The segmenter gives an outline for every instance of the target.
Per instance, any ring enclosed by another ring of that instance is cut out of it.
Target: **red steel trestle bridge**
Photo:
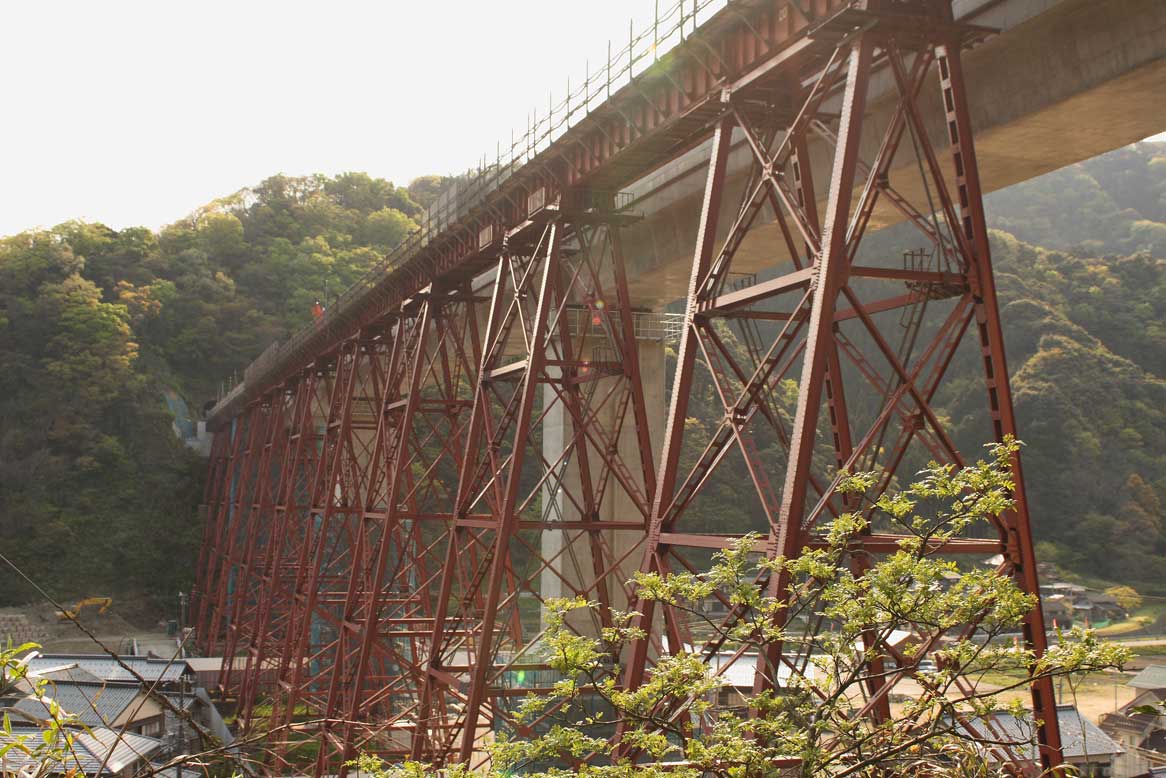
[[[435,761],[478,761],[492,733],[514,728],[514,701],[539,686],[546,666],[538,650],[543,599],[579,593],[602,606],[572,627],[597,632],[613,608],[637,608],[648,636],[630,649],[623,683],[641,684],[660,652],[696,643],[683,613],[638,600],[628,584],[634,572],[694,569],[749,529],[760,533],[759,554],[792,556],[813,543],[819,521],[849,508],[835,474],[860,469],[880,473],[876,494],[929,460],[964,463],[947,422],[933,406],[958,355],[980,362],[983,441],[1016,433],[960,52],[991,33],[954,18],[949,0],[740,0],[719,5],[683,3],[663,32],[684,39],[613,92],[613,59],[555,124],[552,111],[506,164],[488,165],[481,178],[310,328],[265,354],[211,416],[216,430],[196,594],[197,639],[203,652],[225,655],[219,686],[237,702],[241,726],[311,720],[318,774],[335,773],[360,751]],[[682,315],[672,333],[628,291],[638,258],[627,237],[642,216],[623,193],[632,182],[712,139]],[[1017,509],[997,518],[993,536],[952,541],[943,553],[992,558],[1028,592],[1039,592],[1028,511],[1017,461]],[[1043,767],[1057,766],[1060,743],[1050,682],[1032,688]],[[700,505],[728,478],[743,508],[733,530],[711,526]],[[781,668],[805,667],[777,643],[756,662],[756,689],[773,688]],[[898,536],[871,531],[852,552],[857,569],[897,547]],[[870,686],[862,715],[883,716],[905,668]],[[868,226],[895,223],[912,251],[893,260]],[[1039,653],[1047,647],[1039,607],[1026,620],[1023,640]],[[752,159],[747,177],[729,175],[731,153]],[[666,338],[675,339],[670,392],[664,390]],[[745,254],[766,257],[767,273],[740,270]],[[271,770],[289,771],[296,756],[280,746]],[[922,105],[938,103],[943,122],[929,128]],[[789,581],[773,575],[767,592],[781,598]],[[872,120],[875,89],[891,110]],[[921,626],[925,649],[942,637]],[[625,67],[636,65],[634,37]]]

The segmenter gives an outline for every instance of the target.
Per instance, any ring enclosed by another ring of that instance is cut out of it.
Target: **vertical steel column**
[[[337,358],[337,394],[332,404],[318,476],[313,491],[310,524],[319,521],[314,533],[308,532],[301,559],[296,594],[292,602],[293,613],[289,623],[289,650],[282,658],[280,680],[283,693],[276,697],[271,720],[275,727],[289,728],[298,706],[316,707],[315,694],[326,694],[314,670],[326,675],[335,670],[323,645],[317,651],[312,642],[313,625],[339,630],[343,628],[331,609],[341,604],[346,592],[331,588],[338,577],[333,568],[346,564],[344,557],[352,552],[354,544],[349,521],[353,513],[358,513],[362,490],[362,464],[358,461],[362,453],[356,431],[366,428],[355,421],[357,404],[366,404],[375,409],[379,408],[380,381],[376,342],[364,331],[347,342]],[[275,752],[276,761],[284,761],[287,749],[285,743]]]
[[[834,352],[833,333],[837,297],[848,276],[847,242],[851,199],[857,172],[859,146],[874,44],[865,34],[852,44],[841,111],[840,126],[827,203],[821,253],[814,267],[814,292],[811,306],[788,463],[776,533],[770,535],[767,556],[793,558],[804,545],[802,522],[811,474],[812,459],[823,386],[830,355]],[[782,657],[782,642],[773,640],[767,647],[765,664],[759,661],[754,688],[757,692],[774,687]],[[767,595],[781,599],[787,595],[788,572],[770,577]]]
[[[316,596],[316,570],[312,567],[325,532],[323,513],[330,512],[335,500],[335,484],[333,478],[343,442],[344,419],[348,418],[355,371],[354,353],[356,346],[354,339],[344,344],[325,369],[331,371],[331,381],[327,384],[328,410],[320,440],[320,448],[311,481],[303,531],[295,548],[293,565],[295,580],[288,599],[284,643],[278,649],[278,673],[267,724],[268,731],[280,729],[279,738],[287,738],[286,728],[294,715],[299,680],[303,667]],[[277,764],[283,761],[288,746],[280,739],[274,753]]]
[[[470,453],[477,451],[484,430],[487,400],[482,389],[483,383],[488,380],[487,368],[494,345],[495,332],[500,327],[505,284],[508,270],[506,258],[502,257],[497,261],[479,368],[475,380],[474,398],[467,433],[464,455],[458,467],[458,484],[452,516],[451,539],[448,545],[429,647],[429,655],[425,657],[423,667],[424,679],[418,713],[417,728],[413,736],[412,755],[414,759],[424,759],[431,756],[437,744],[433,742],[432,729],[441,723],[436,720],[440,687],[449,681],[441,669],[441,649],[446,636],[446,623],[448,619],[459,554],[471,551],[464,543],[467,530],[459,523],[465,491],[472,475],[469,471],[472,460]]]
[[[642,454],[640,458],[641,472],[646,498],[649,505],[653,503],[656,490],[656,471],[654,463],[651,429],[644,394],[634,323],[630,314],[634,309],[629,292],[622,238],[619,229],[610,229],[612,267],[619,311],[627,313],[621,316],[620,333],[624,366],[632,394],[631,401],[638,446]]]
[[[238,718],[245,732],[250,730],[254,706],[262,688],[270,682],[269,657],[272,646],[281,646],[285,640],[294,580],[293,560],[299,547],[297,539],[306,529],[310,496],[310,474],[314,472],[317,455],[316,415],[320,398],[321,372],[312,366],[289,382],[295,395],[295,405],[286,447],[281,464],[280,490],[275,500],[271,542],[268,547],[263,562],[262,580],[264,585],[257,608],[238,697]]]
[[[237,591],[235,587],[239,563],[240,541],[247,530],[250,510],[243,510],[250,502],[253,490],[258,479],[257,464],[261,450],[261,443],[269,414],[260,401],[252,404],[247,415],[245,448],[239,454],[239,470],[231,485],[233,495],[225,502],[226,516],[223,525],[224,545],[222,549],[221,562],[217,572],[217,586],[216,607],[211,615],[208,638],[208,648],[212,654],[217,652],[224,627],[223,620],[227,618]]]
[[[558,270],[561,235],[559,224],[551,224],[546,257],[537,291],[538,297],[532,331],[536,340],[528,354],[516,418],[513,449],[507,478],[496,518],[498,524],[493,548],[482,621],[479,630],[479,651],[472,672],[459,754],[460,761],[468,762],[473,752],[476,728],[484,700],[487,675],[492,663],[494,633],[504,577],[507,572],[510,540],[516,529],[519,486],[526,445],[531,427],[531,417],[540,375],[546,358],[545,342],[551,299],[551,282]],[[485,414],[488,402],[484,395],[491,391],[489,371],[484,369],[478,380],[478,393],[482,402],[475,405]],[[463,491],[458,498],[458,506],[468,506],[473,496]],[[456,546],[450,548],[457,554]]]
[[[407,753],[406,744],[397,739],[407,731],[406,722],[415,717],[424,676],[419,667],[426,652],[419,639],[433,620],[431,554],[445,551],[450,521],[441,516],[441,470],[458,464],[461,418],[469,402],[459,398],[464,378],[472,376],[477,346],[474,298],[468,285],[458,285],[454,290],[428,289],[403,304],[393,366],[383,394],[380,450],[372,462],[375,482],[366,495],[365,519],[378,529],[363,570],[364,590],[355,591],[350,619],[356,643],[343,654],[350,667],[340,685],[334,673],[327,717],[343,714],[336,745],[342,763],[354,757],[358,748],[392,759]],[[337,769],[321,758],[317,772]]]
[[[287,399],[285,392],[277,390],[262,401],[268,411],[262,450],[258,461],[254,496],[248,508],[247,538],[240,565],[240,572],[235,583],[236,591],[229,620],[223,654],[224,658],[218,685],[225,695],[233,692],[234,661],[239,645],[248,641],[255,624],[254,605],[258,603],[262,589],[256,573],[258,561],[270,539],[273,520],[273,493],[279,489],[282,470],[272,467],[281,460],[286,439],[286,423],[285,414]]]
[[[205,593],[200,604],[197,623],[202,645],[207,653],[214,653],[215,640],[211,635],[211,625],[215,612],[225,606],[219,599],[220,572],[224,569],[222,562],[225,552],[230,513],[230,506],[240,465],[246,428],[246,415],[232,420],[229,430],[225,433],[229,448],[225,453],[213,517],[208,517],[211,540],[206,560]]]
[[[368,587],[366,556],[385,546],[384,521],[368,518],[370,493],[360,495],[362,513],[355,530],[348,562],[348,577],[342,618],[337,627],[336,645],[331,657],[322,659],[332,663],[327,700],[322,711],[323,722],[317,737],[316,775],[323,775],[329,766],[337,737],[332,722],[341,704],[342,690],[354,683],[361,684],[350,665],[350,643],[359,644],[379,630],[379,625],[360,622],[357,610],[368,600],[374,604],[380,596],[380,586]],[[373,454],[365,466],[365,481],[375,477],[374,471],[380,467],[392,418],[386,407],[398,398],[399,371],[406,362],[407,338],[407,316],[402,312],[396,319],[396,326],[387,330],[392,342],[384,386],[376,406],[377,419]],[[379,529],[379,538],[370,539],[369,535]],[[363,627],[365,635],[358,634]],[[360,694],[354,688],[352,694]]]
[[[617,229],[638,217],[612,209],[605,198],[569,193],[539,220],[512,231],[508,249],[497,265],[469,428],[460,467],[451,541],[444,566],[412,751],[415,757],[437,762],[477,759],[484,719],[500,732],[538,725],[515,722],[509,703],[549,668],[533,651],[542,634],[524,622],[520,605],[545,608],[550,597],[579,595],[599,601],[601,608],[568,628],[597,631],[609,623],[612,603],[623,602],[626,564],[644,530],[654,483],[646,409],[638,364],[639,350]],[[621,445],[625,434],[643,445]]]
[[[441,304],[434,301],[434,291],[430,288],[422,292],[415,304],[418,309],[411,317],[413,333],[412,353],[402,353],[395,357],[405,372],[391,390],[387,387],[384,393],[381,422],[387,429],[392,424],[394,431],[392,441],[385,441],[384,463],[385,483],[384,514],[372,569],[372,580],[363,599],[361,617],[356,623],[360,640],[353,675],[347,680],[349,699],[343,709],[346,717],[341,744],[342,763],[354,758],[353,746],[355,723],[360,715],[373,647],[380,635],[383,609],[380,599],[391,559],[390,554],[400,519],[399,504],[404,493],[403,485],[409,477],[407,470],[410,463],[409,444],[413,437],[417,411],[421,398],[424,368],[430,343],[429,332],[434,325],[433,308]],[[405,342],[406,313],[402,312],[397,339],[398,344]],[[394,580],[393,591],[404,591],[408,583]]]
[[[196,578],[191,597],[194,619],[196,644],[203,652],[209,648],[205,640],[204,630],[209,625],[205,620],[211,587],[210,570],[211,560],[216,552],[215,545],[218,536],[217,523],[222,497],[223,484],[229,467],[233,424],[225,430],[214,433],[201,512],[203,524],[202,540],[196,570]]]
[[[693,264],[672,392],[665,425],[657,487],[653,497],[646,544],[641,569],[648,572],[665,572],[667,568],[661,554],[661,536],[666,514],[675,495],[679,466],[697,351],[695,318],[699,314],[697,293],[711,265],[716,245],[716,233],[721,211],[729,155],[735,123],[728,110],[715,129]],[[646,639],[635,642],[625,676],[625,686],[632,689],[639,687],[643,681],[650,641]],[[640,613],[638,624],[648,635],[652,633],[655,614],[655,602],[637,598],[633,610]]]
[[[510,271],[505,255],[497,261],[479,368],[475,380],[474,397],[463,456],[458,469],[458,485],[453,509],[452,524],[438,597],[428,655],[423,664],[424,679],[418,713],[417,728],[413,736],[412,756],[415,760],[435,757],[438,744],[433,741],[433,729],[443,723],[437,720],[439,713],[445,714],[444,707],[438,705],[438,697],[442,694],[441,687],[449,683],[450,678],[442,669],[442,647],[446,637],[459,554],[472,552],[472,547],[467,541],[468,530],[460,521],[468,485],[473,476],[470,470],[475,464],[473,454],[477,452],[485,429],[488,402],[483,385],[489,380],[488,367],[495,348],[496,331],[501,327],[504,288]]]
[[[696,252],[693,259],[693,268],[688,285],[688,302],[684,314],[684,328],[680,338],[680,349],[676,357],[676,369],[660,455],[659,481],[652,499],[652,512],[648,519],[648,534],[641,569],[662,574],[667,568],[661,557],[660,536],[665,518],[675,493],[684,433],[684,422],[688,417],[688,402],[693,384],[693,371],[696,360],[695,334],[697,310],[697,291],[709,270],[716,246],[717,223],[721,215],[721,208],[732,137],[733,120],[727,111],[712,136],[712,154],[707,181],[704,185],[704,202],[701,208],[701,223],[696,232]],[[626,688],[638,688],[644,679],[649,643],[646,639],[635,643],[625,679]],[[655,602],[637,599],[633,610],[638,611],[640,628],[651,635],[655,613]]]
[[[376,694],[385,701],[408,692],[401,687],[405,677],[414,675],[407,664],[415,659],[399,655],[381,619],[408,588],[407,582],[398,580],[404,558],[424,551],[400,543],[400,504],[411,476],[410,444],[416,441],[417,410],[422,400],[424,373],[432,358],[444,353],[438,328],[434,308],[443,304],[430,289],[405,302],[398,316],[391,357],[381,398],[375,451],[368,465],[370,485],[364,496],[364,524],[352,559],[349,591],[325,717],[329,721],[342,711],[346,718],[335,727],[340,735],[326,730],[317,765],[318,774],[330,769],[330,744],[338,751],[341,764],[334,767],[344,773],[344,762],[351,757],[356,722],[368,700],[369,668],[375,646],[382,654],[381,661],[399,664],[397,680],[381,679],[387,687]],[[393,550],[401,559],[393,559]]]
[[[987,228],[959,46],[948,44],[937,48],[941,92],[947,116],[947,123],[964,237],[972,244],[974,268],[971,275],[977,328],[994,434],[997,441],[1018,436],[1008,373]],[[1040,591],[1032,532],[1021,462],[1018,455],[1013,462],[1015,509],[1006,516],[1007,535],[1002,538],[1005,554],[1011,558],[1014,575],[1021,590],[1039,597]],[[1042,770],[1059,768],[1063,760],[1052,679],[1047,677],[1033,683],[1031,693],[1035,716],[1040,722],[1038,735]],[[1039,603],[1025,618],[1023,629],[1025,643],[1039,659],[1048,649],[1043,612]],[[943,7],[950,20],[950,6],[944,2]]]

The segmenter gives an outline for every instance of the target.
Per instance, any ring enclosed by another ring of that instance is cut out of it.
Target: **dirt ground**
[[[1059,684],[1057,691],[1058,704],[1074,704],[1087,719],[1097,723],[1102,714],[1111,713],[1134,698],[1136,690],[1127,685],[1134,673],[1107,672],[1091,675],[1082,680],[1073,689],[1066,683]],[[1028,701],[1027,691],[1016,691],[1005,696]]]
[[[1136,672],[1105,672],[1091,675],[1079,681],[1074,689],[1062,682],[1056,689],[1058,704],[1074,704],[1085,717],[1094,722],[1098,721],[1101,715],[1112,712],[1134,698],[1136,690],[1127,685]],[[896,688],[898,695],[909,697],[919,694],[919,687],[912,679],[904,679]],[[1027,690],[1022,688],[1003,692],[1002,698],[1009,701],[1015,699],[1029,705],[1030,701]],[[978,687],[982,691],[990,691],[1001,688],[997,685],[981,682]],[[901,708],[901,705],[892,704],[892,709]]]
[[[109,648],[120,653],[132,654],[133,644],[136,640],[139,654],[153,653],[159,656],[172,656],[176,648],[175,639],[166,635],[165,624],[147,625],[132,623],[120,614],[116,598],[108,611],[99,615],[96,609],[85,609],[80,617],[81,623]],[[47,605],[27,605],[29,606],[0,608],[0,612],[23,615],[32,629],[34,642],[39,643],[43,653],[99,653],[103,650],[72,622],[58,619],[53,608]]]

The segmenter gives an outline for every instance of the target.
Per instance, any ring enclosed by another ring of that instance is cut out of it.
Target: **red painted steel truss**
[[[440,277],[258,399],[214,442],[197,612],[201,647],[237,659],[224,663],[220,686],[237,699],[244,728],[281,727],[274,770],[304,763],[302,738],[317,741],[316,771],[335,772],[359,751],[436,761],[478,761],[496,731],[528,732],[512,716],[517,699],[551,683],[539,645],[543,601],[558,594],[596,599],[601,607],[571,628],[596,635],[614,608],[636,607],[647,636],[631,648],[622,682],[634,688],[652,672],[653,657],[685,645],[714,657],[717,647],[695,638],[685,613],[635,598],[627,583],[633,572],[695,569],[750,530],[760,534],[759,554],[789,557],[814,544],[820,522],[856,505],[837,491],[841,472],[878,472],[873,497],[929,461],[964,464],[950,423],[936,409],[936,400],[968,406],[945,379],[957,359],[979,361],[986,407],[980,442],[1016,434],[960,53],[985,31],[954,23],[947,2],[871,0],[820,20],[774,57],[722,78],[719,99],[701,112],[712,146],[684,317],[665,416],[650,398],[664,376],[661,345],[644,336],[629,292],[621,234],[634,219],[611,194],[560,184],[518,221],[495,221],[480,236],[477,265]],[[1039,592],[1027,504],[1018,461],[1016,509],[997,518],[991,536],[953,540],[943,554],[1002,558],[998,568],[1030,593]],[[1032,688],[1044,768],[1058,766],[1060,743],[1050,682]],[[798,649],[775,641],[756,662],[755,690],[806,667]],[[885,718],[894,686],[912,672],[904,662],[868,685],[862,714]],[[711,525],[700,506],[729,481],[741,505],[733,530]],[[876,527],[852,549],[855,570],[896,549],[900,536]],[[1039,607],[1026,620],[1023,640],[1039,654],[1047,645]],[[939,97],[944,121],[938,142],[920,107],[928,92]],[[745,180],[728,176],[732,147],[745,147],[754,164]],[[764,581],[770,595],[785,598],[790,581],[776,575]],[[916,634],[927,652],[944,634],[921,624]],[[876,124],[868,98],[877,79],[885,110]],[[760,277],[737,266],[760,254],[770,269]],[[899,222],[876,237],[869,226]]]

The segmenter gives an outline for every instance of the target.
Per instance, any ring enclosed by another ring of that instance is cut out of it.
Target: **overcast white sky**
[[[0,4],[0,27],[6,34],[0,52],[5,118],[0,124],[0,235],[75,218],[102,221],[116,228],[139,224],[157,228],[186,214],[203,203],[279,172],[290,174],[360,170],[403,184],[417,175],[465,170],[526,122],[532,107],[544,111],[550,90],[561,100],[569,75],[577,86],[589,58],[594,69],[606,55],[606,40],[626,41],[629,17],[650,20],[656,0],[364,0],[200,0],[196,3],[174,0],[15,0]]]
[[[5,118],[0,124],[0,235],[77,218],[102,221],[116,228],[140,224],[155,228],[185,215],[197,206],[278,172],[293,174],[361,170],[402,184],[421,174],[456,172],[470,166],[526,122],[532,107],[544,110],[550,90],[561,99],[569,75],[576,85],[589,58],[594,68],[606,55],[606,40],[626,41],[629,16],[647,24],[657,0],[363,0],[201,0],[197,3],[175,0],[13,0],[0,6],[5,42],[0,50]]]

